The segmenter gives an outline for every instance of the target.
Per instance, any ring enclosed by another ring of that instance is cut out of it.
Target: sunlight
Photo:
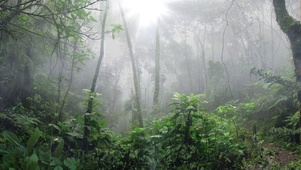
[[[156,23],[159,18],[164,15],[166,15],[168,14],[168,10],[165,5],[166,0],[126,0],[124,4],[124,7],[129,10],[128,16],[131,17],[136,17],[136,15],[139,19],[139,25],[142,26],[148,26],[148,25]]]

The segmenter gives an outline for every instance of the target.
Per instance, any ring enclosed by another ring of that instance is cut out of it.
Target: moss
[[[296,24],[296,20],[292,17],[288,15],[286,15],[281,18],[281,22],[279,23],[281,28],[284,32],[288,32],[291,27]]]
[[[276,19],[278,23],[281,28],[281,29],[284,33],[288,33],[293,25],[296,24],[296,20],[291,16],[289,14],[287,11],[285,3],[285,0],[273,0],[274,8],[275,6]]]

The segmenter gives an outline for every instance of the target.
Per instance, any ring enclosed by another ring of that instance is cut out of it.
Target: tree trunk
[[[271,28],[271,58],[272,62],[271,60],[272,64],[272,69],[274,69],[275,65],[275,58],[274,54],[275,56],[274,51],[274,33],[273,22],[273,18],[272,9],[271,11],[271,15],[270,19],[271,21],[271,25],[270,30]]]
[[[205,47],[204,43],[202,43],[200,42],[201,47],[202,51],[201,55],[202,59],[202,65],[204,76],[204,92],[208,91],[207,90],[208,82],[208,76],[206,64],[207,63],[205,53],[205,49],[204,45]]]
[[[159,18],[157,23],[156,30],[156,46],[155,63],[155,75],[154,92],[153,105],[154,113],[156,113],[158,109],[159,100],[160,88],[160,40],[159,25],[160,23]]]
[[[201,67],[201,56],[199,46],[198,40],[195,36],[195,42],[197,54],[197,59],[198,63],[197,70],[197,93],[204,93],[204,87],[202,90],[202,81],[200,81],[204,79],[202,74]]]
[[[118,0],[119,5],[120,9],[121,15],[123,22],[126,36],[128,48],[129,48],[130,55],[132,67],[133,76],[134,80],[135,92],[135,100],[137,109],[137,113],[133,112],[133,122],[132,122],[134,127],[138,125],[141,129],[143,126],[143,122],[141,104],[141,95],[139,82],[138,75],[136,67],[136,63],[134,55],[131,41],[128,30],[124,12],[120,2],[120,0]],[[136,114],[138,115],[135,115]]]
[[[105,28],[107,17],[108,10],[109,4],[109,0],[106,0],[106,9],[104,13],[103,18],[101,30],[101,37],[100,52],[100,56],[99,56],[96,68],[93,79],[92,84],[90,91],[90,95],[91,95],[96,92],[95,91],[96,84],[99,73],[101,63],[104,56],[104,52],[105,34]],[[82,149],[85,154],[88,150],[88,139],[90,132],[89,128],[90,124],[90,116],[87,114],[85,114],[84,117],[84,130],[82,148]],[[88,102],[87,110],[86,113],[92,113],[93,107],[93,97],[89,97]]]
[[[185,32],[185,37],[183,39],[185,44],[184,45],[184,55],[186,63],[188,77],[189,79],[189,84],[190,92],[193,92],[192,78],[191,75],[191,68],[188,54],[187,49],[187,39],[186,34]]]
[[[281,29],[288,37],[291,45],[291,49],[293,54],[293,58],[295,70],[295,74],[297,83],[301,83],[301,31],[301,27],[300,23],[296,21],[296,19],[289,15],[286,8],[285,1],[286,0],[273,0],[274,10],[275,8],[276,19]],[[298,89],[298,97],[299,113],[300,115],[301,103],[301,90]],[[299,126],[301,126],[301,114],[299,117]]]
[[[63,110],[65,106],[67,99],[71,86],[71,85],[73,81],[73,75],[75,64],[75,57],[77,49],[77,41],[75,41],[73,45],[73,53],[71,67],[70,78],[69,80],[67,89],[62,99],[60,104],[59,115],[59,121],[63,121]]]

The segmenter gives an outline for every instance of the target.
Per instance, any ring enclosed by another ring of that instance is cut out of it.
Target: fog
[[[194,93],[205,93],[209,99],[217,95],[223,100],[236,99],[242,99],[249,94],[244,94],[245,87],[258,79],[250,75],[250,70],[254,67],[279,73],[285,69],[293,71],[290,47],[287,37],[283,34],[275,20],[275,15],[270,1],[242,2],[230,1],[191,1],[187,2],[175,1],[169,1],[165,4],[170,12],[160,18],[161,64],[161,84],[160,103],[167,105],[174,92],[178,92],[187,94]],[[132,14],[130,6],[124,13],[131,13],[127,18],[128,25],[137,63],[141,86],[143,104],[148,113],[151,109],[154,86],[154,70],[156,23],[152,22],[144,26],[139,25],[139,14]],[[123,102],[129,99],[134,90],[129,53],[126,42],[124,31],[120,31],[113,40],[111,33],[106,34],[106,48],[102,66],[117,69],[111,71],[120,72],[118,85],[121,93],[119,97]],[[96,57],[83,68],[82,76],[92,78],[92,74],[99,51],[99,41],[87,40]],[[106,29],[110,30],[112,24],[122,24],[119,8],[117,3],[113,1],[110,6],[109,22]],[[291,15],[300,18],[298,1],[287,1],[288,7]],[[207,74],[216,74],[209,69],[221,69],[220,75],[204,75]],[[93,29],[99,30],[101,22],[93,23]],[[82,80],[79,75],[78,81]],[[104,78],[99,76],[100,81]]]
[[[242,100],[250,94],[246,94],[246,88],[259,79],[249,73],[253,67],[281,74],[284,70],[291,75],[293,71],[292,58],[290,50],[290,44],[276,22],[273,7],[270,1],[239,2],[233,1],[168,1],[165,5],[169,12],[160,18],[160,40],[161,44],[160,51],[161,66],[160,75],[161,79],[159,100],[163,108],[167,107],[171,98],[175,92],[187,94],[193,93],[198,94],[203,93],[207,95],[208,100],[213,100],[215,106],[234,99]],[[97,86],[97,92],[102,94],[101,98],[106,114],[110,114],[124,110],[124,103],[130,99],[134,92],[134,86],[130,59],[124,29],[119,33],[115,33],[113,38],[111,33],[106,33],[105,52]],[[154,85],[154,69],[156,25],[152,20],[146,25],[139,25],[139,13],[133,15],[131,7],[127,6],[125,13],[130,13],[126,18],[137,63],[141,92],[142,103],[146,114],[152,112]],[[76,74],[73,87],[79,90],[88,88],[93,76],[94,70],[99,53],[100,40],[86,39],[86,44],[95,54],[94,58],[79,67],[83,70]],[[117,1],[111,1],[106,31],[111,31],[113,23],[123,25]],[[290,14],[300,19],[299,6],[297,1],[288,1],[287,3]],[[101,20],[90,25],[93,31],[100,32]],[[93,12],[95,18],[101,19],[102,12]],[[115,100],[112,96],[117,95]]]
[[[33,129],[44,129],[43,133],[58,139],[65,140],[69,147],[81,146],[81,150],[85,155],[92,147],[107,148],[98,143],[109,135],[110,140],[117,140],[110,133],[101,137],[97,136],[104,129],[115,135],[132,135],[149,130],[149,141],[154,142],[175,129],[185,133],[183,143],[191,144],[192,137],[188,133],[190,126],[198,130],[205,126],[205,122],[193,124],[192,120],[206,120],[199,117],[188,117],[194,113],[206,115],[216,115],[220,118],[212,117],[219,124],[223,118],[236,126],[243,124],[240,128],[257,135],[256,127],[266,133],[266,129],[291,126],[298,124],[299,117],[293,119],[293,115],[298,111],[297,103],[301,93],[298,84],[301,74],[298,45],[291,46],[291,42],[299,43],[297,28],[292,35],[290,29],[294,23],[297,27],[301,19],[301,1],[285,0],[287,12],[292,18],[280,28],[280,20],[276,15],[274,5],[281,0],[156,0],[151,1],[127,0],[76,0],[5,0],[0,3],[0,129],[22,134],[22,128],[28,135],[42,133]],[[153,169],[162,163],[155,158],[156,147],[147,150],[152,153],[149,160],[157,163],[146,165]],[[173,115],[189,115],[182,120],[184,130],[176,129],[178,120],[167,116]],[[284,125],[287,120],[295,120],[295,124]],[[236,127],[236,137],[239,138],[238,131]],[[54,143],[61,140],[50,139]],[[15,143],[21,143],[13,137]],[[137,127],[144,130],[135,131]],[[4,133],[3,142],[7,139]],[[33,146],[28,149],[32,153]]]
[[[293,70],[290,46],[287,38],[280,29],[276,21],[272,1],[224,1],[220,0],[212,1],[167,1],[162,4],[166,12],[160,18],[159,29],[160,37],[160,93],[159,102],[164,109],[175,92],[187,94],[193,93],[197,94],[204,93],[210,101],[218,96],[219,100],[216,106],[232,99],[242,100],[246,97],[245,88],[258,80],[250,75],[250,70],[254,67],[265,70],[270,70],[276,73],[280,73],[284,70]],[[129,52],[119,7],[117,1],[110,1],[108,20],[106,24],[105,51],[97,84],[97,93],[102,94],[103,107],[107,113],[123,110],[124,103],[130,99],[134,92],[134,86]],[[131,2],[123,2],[126,19],[136,61],[141,91],[141,102],[146,113],[150,113],[152,109],[152,101],[154,90],[156,39],[156,21],[150,19],[141,23],[144,15],[142,10],[134,9],[140,7],[125,5]],[[77,70],[72,83],[72,89],[79,94],[84,89],[88,89],[92,80],[100,50],[101,29],[104,6],[104,2],[93,3],[88,9],[96,20],[82,27],[82,32],[88,32],[84,38],[80,48],[82,50],[90,49],[92,53],[87,54],[86,61],[77,64]],[[48,61],[43,61],[45,67],[38,68],[32,68],[49,75],[58,74],[61,67],[51,56]],[[290,14],[296,18],[300,18],[299,2],[291,0],[286,2]],[[112,34],[113,25],[120,25],[122,29]],[[39,50],[39,55],[53,55],[54,51],[44,52]],[[148,11],[152,11],[156,13],[157,8]],[[66,85],[69,80],[64,80]],[[65,70],[67,76],[69,70]]]

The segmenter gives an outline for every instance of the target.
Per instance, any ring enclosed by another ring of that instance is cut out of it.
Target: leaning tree
[[[276,19],[281,29],[287,36],[290,42],[292,51],[295,70],[296,81],[299,85],[301,82],[301,26],[300,21],[298,21],[293,17],[289,14],[286,8],[285,0],[273,0],[274,10],[275,8]],[[301,105],[301,89],[299,88],[297,94],[298,92],[298,99],[299,111],[300,113]],[[301,127],[301,116],[300,114],[299,120],[299,124]]]

